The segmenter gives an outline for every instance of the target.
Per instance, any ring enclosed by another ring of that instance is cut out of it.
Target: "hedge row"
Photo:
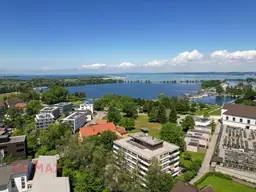
[[[228,175],[218,172],[209,172],[207,173],[203,176],[196,182],[195,181],[194,185],[197,186],[203,182],[207,177],[212,176],[216,176],[224,179],[231,180],[232,180],[232,177]]]

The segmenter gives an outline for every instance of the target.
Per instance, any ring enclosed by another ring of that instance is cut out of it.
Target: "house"
[[[60,108],[59,109],[60,114],[63,114],[61,115],[66,114],[70,114],[68,113],[72,112],[73,108],[73,104],[70,102],[60,102],[62,103],[58,103],[53,106]]]
[[[105,131],[111,131],[117,135],[117,136],[122,138],[124,137],[128,137],[127,132],[124,127],[118,126],[114,126],[116,125],[112,122],[108,122],[104,124],[98,124],[86,127],[84,127],[80,128],[79,135],[80,139],[84,139],[82,138],[85,137],[96,135],[99,135],[103,133]]]
[[[55,121],[55,119],[52,113],[40,113],[36,115],[35,119],[36,127],[39,128],[48,128],[49,125],[54,123]]]
[[[28,180],[28,167],[30,162],[29,160],[25,160],[23,161],[19,161],[12,163],[6,164],[2,164],[0,167],[0,192],[24,192],[28,190],[29,189]]]
[[[119,151],[123,152],[129,166],[131,170],[138,166],[139,175],[140,175],[143,181],[140,183],[144,186],[146,186],[146,177],[148,169],[153,158],[158,158],[162,167],[162,171],[165,171],[173,176],[177,176],[180,172],[179,163],[179,146],[169,143],[165,141],[161,140],[142,132],[138,132],[130,135],[126,138],[120,139],[114,141],[113,150],[114,153],[118,159],[117,155]]]
[[[31,192],[44,192],[48,191],[61,192],[70,192],[70,187],[69,178],[67,177],[58,177],[57,174],[57,161],[59,158],[58,154],[54,156],[39,156],[39,158],[33,160],[33,162],[35,166],[35,171],[33,179],[31,183]]]
[[[57,119],[60,115],[60,111],[58,107],[54,106],[47,106],[49,107],[44,107],[41,111],[40,109],[40,114],[49,113],[51,113],[54,117],[54,119]]]
[[[5,101],[8,108],[11,107],[16,107],[14,106],[18,103],[22,103],[25,102],[21,99],[17,98],[12,98],[8,99]]]
[[[26,107],[26,103],[22,102],[20,103],[15,104],[15,107],[21,110],[25,111]]]
[[[238,127],[244,129],[249,129],[256,130],[256,106],[245,106],[237,104],[225,104],[222,109],[221,112],[221,116],[223,124],[231,127]]]
[[[212,189],[211,185],[207,185],[206,187],[199,189],[187,182],[182,181],[178,181],[174,187],[172,188],[170,192],[214,192],[213,187]]]
[[[81,103],[78,109],[79,111],[84,110],[90,110],[93,115],[94,110],[93,105],[94,101],[92,100],[88,100],[90,101],[87,101],[82,104]]]
[[[85,113],[81,112],[75,112],[73,113],[62,120],[62,123],[69,123],[73,130],[73,133],[76,133],[78,129],[82,127],[82,125],[83,127],[86,121],[86,118]]]
[[[27,142],[26,137],[25,135],[19,136],[15,136],[11,137],[7,134],[2,134],[4,135],[0,135],[0,150],[3,150],[4,152],[4,156],[6,156],[10,155],[14,157],[22,158],[26,158],[27,156]]]

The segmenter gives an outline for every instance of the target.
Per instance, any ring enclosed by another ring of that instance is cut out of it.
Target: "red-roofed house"
[[[24,110],[26,109],[26,103],[18,103],[14,105],[16,106],[15,107],[19,109]]]
[[[124,128],[119,126],[115,126],[113,122],[108,122],[104,124],[99,124],[86,127],[84,127],[80,128],[79,135],[80,139],[82,139],[84,137],[92,136],[96,135],[100,135],[101,134],[105,131],[111,131],[117,134],[117,136],[121,137],[125,137],[127,136],[127,132]]]
[[[107,120],[97,120],[96,123],[98,125],[106,124],[107,122]]]

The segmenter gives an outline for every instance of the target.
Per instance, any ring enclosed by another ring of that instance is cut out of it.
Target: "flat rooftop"
[[[194,121],[203,122],[209,122],[211,120],[206,118],[196,116],[194,119],[196,120]]]
[[[207,134],[211,135],[212,134],[206,131],[201,130],[203,131],[200,130],[192,129],[187,131],[189,132],[193,132],[198,133]]]
[[[39,119],[43,119],[54,118],[54,116],[50,113],[40,113],[36,115],[36,118]]]
[[[79,112],[76,112],[72,113],[72,114],[68,116],[64,119],[62,120],[73,120],[81,116],[82,115],[86,115],[83,113]]]
[[[117,140],[114,141],[115,144],[120,146],[133,152],[145,158],[150,160],[152,158],[168,152],[173,152],[177,150],[179,150],[179,146],[163,141],[156,139],[155,138],[151,143],[156,143],[162,142],[163,144],[163,146],[158,148],[154,150],[152,150],[148,148],[133,141],[133,137],[129,137]],[[149,137],[152,141],[152,136],[149,136],[144,138],[142,136],[142,139],[148,141]],[[155,142],[154,140],[155,140],[157,141]]]
[[[17,136],[9,137],[10,136],[6,135],[2,135],[1,134],[0,139],[5,139],[6,138],[7,140],[8,136],[9,138],[9,141],[5,142],[0,142],[0,146],[2,144],[13,143],[24,142],[26,138],[26,135]]]
[[[43,170],[37,169],[36,171],[33,179],[31,192],[44,192],[48,191],[61,192],[69,192],[70,190],[69,178],[67,177],[57,177],[56,167],[57,163],[57,160],[60,158],[56,155],[54,156],[39,156],[39,158],[34,160],[34,162],[44,169],[41,169]]]
[[[53,105],[55,106],[59,106],[72,105],[72,103],[70,102],[61,102]]]
[[[152,146],[159,145],[159,144],[163,143],[163,141],[158,139],[153,136],[151,136],[147,134],[140,132],[138,133],[130,134],[129,136],[144,143],[148,144]]]
[[[40,111],[51,111],[59,108],[55,106],[47,106],[49,107],[45,107]]]

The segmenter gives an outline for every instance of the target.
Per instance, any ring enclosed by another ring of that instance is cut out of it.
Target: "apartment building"
[[[128,164],[131,170],[138,166],[140,178],[145,181],[145,177],[146,175],[152,159],[157,158],[160,162],[163,171],[167,172],[176,177],[179,173],[179,146],[157,139],[154,137],[142,132],[140,132],[129,135],[129,137],[117,140],[114,141],[113,149],[115,154],[118,154],[118,151],[122,151],[124,154]],[[141,184],[145,186],[144,182]]]
[[[0,192],[24,192],[28,190],[29,189],[28,180],[28,168],[30,161],[28,160],[23,160],[25,161],[20,161],[12,163],[0,165]]]
[[[204,127],[210,126],[211,122],[211,120],[210,119],[197,116],[194,117],[195,122],[195,126],[199,126]]]
[[[60,115],[60,111],[58,107],[54,106],[47,106],[49,107],[44,107],[41,111],[40,109],[40,114],[44,114],[47,113],[47,114],[51,113],[54,117],[54,119],[57,119]]]
[[[4,156],[6,156],[10,155],[14,157],[21,158],[26,158],[27,156],[27,144],[26,137],[25,135],[19,136],[15,136],[11,137],[7,134],[8,135],[0,135],[0,150],[3,150],[4,152]]]
[[[223,124],[224,125],[232,127],[236,127],[244,129],[249,129],[256,130],[256,106],[245,106],[237,104],[225,104],[222,109],[221,111],[221,115]]]
[[[59,109],[59,113],[62,114],[69,114],[73,109],[73,107],[72,103],[68,102],[60,102],[62,103],[58,103],[53,106],[60,108]]]
[[[88,100],[90,101],[87,101],[82,104],[81,103],[78,109],[80,111],[88,110],[91,111],[92,115],[94,111],[93,105],[94,101],[92,100]]]
[[[75,112],[73,113],[67,117],[62,120],[62,123],[69,123],[71,126],[73,130],[73,133],[76,133],[78,129],[82,127],[85,123],[86,122],[86,118],[85,113],[81,112]]]
[[[49,125],[54,123],[55,121],[54,115],[51,113],[40,113],[36,115],[35,119],[36,127],[41,129],[46,128],[48,128]]]

